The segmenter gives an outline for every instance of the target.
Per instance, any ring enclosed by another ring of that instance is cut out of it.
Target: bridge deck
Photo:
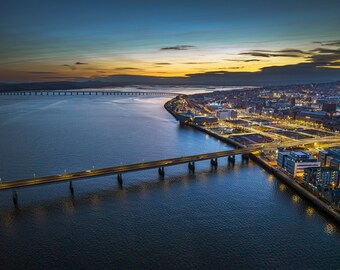
[[[87,96],[94,95],[128,95],[139,96],[143,95],[150,96],[176,96],[181,94],[179,93],[170,92],[148,91],[128,91],[106,90],[42,90],[20,91],[0,91],[0,96],[6,95],[27,96],[25,95],[32,96],[68,96],[89,95]]]
[[[3,190],[33,186],[60,182],[76,180],[114,174],[120,174],[129,172],[145,170],[155,168],[166,167],[186,163],[198,161],[218,158],[250,153],[255,151],[275,148],[281,145],[275,142],[274,143],[270,143],[237,149],[203,154],[187,156],[183,157],[154,161],[117,166],[99,169],[90,170],[75,172],[67,174],[54,175],[27,179],[8,181],[3,181],[0,185],[0,191]],[[280,146],[287,147],[291,147],[305,144],[322,143],[326,143],[330,145],[335,144],[340,145],[340,136],[331,136],[329,137],[305,139],[297,141],[285,142]]]
[[[131,164],[129,165],[123,165],[99,169],[95,169],[91,170],[75,172],[67,174],[54,175],[35,178],[26,179],[10,181],[5,181],[0,184],[0,190],[2,190],[32,186],[53,183],[96,177],[106,175],[117,174],[150,169],[155,168],[166,167],[186,163],[217,158],[232,156],[241,154],[245,154],[256,151],[261,149],[263,147],[251,147],[249,148],[245,148],[225,151],[202,154],[162,160]]]

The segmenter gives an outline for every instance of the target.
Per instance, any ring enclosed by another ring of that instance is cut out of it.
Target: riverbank
[[[337,225],[340,226],[340,214],[329,205],[321,200],[313,194],[297,183],[290,177],[268,163],[262,158],[257,154],[250,153],[250,157],[251,159],[269,172],[276,176],[280,180],[286,184],[303,197],[336,222]],[[239,143],[234,141],[230,138],[221,136],[209,130],[208,130],[201,126],[196,125],[191,123],[186,124],[191,127],[207,134],[221,141],[233,146],[237,148],[243,148],[244,146]],[[165,109],[177,119],[175,112],[170,109],[167,105],[170,101],[168,101],[164,106]]]

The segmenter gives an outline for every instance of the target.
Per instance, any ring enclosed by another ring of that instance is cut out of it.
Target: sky
[[[91,1],[59,0],[36,0],[24,1],[2,1],[0,12],[0,82],[24,82],[57,81],[89,79],[105,79],[120,75],[129,75],[171,77],[189,77],[198,74],[227,74],[231,79],[233,74],[250,75],[264,73],[270,71],[281,72],[290,69],[308,72],[306,76],[314,77],[314,73],[325,73],[333,74],[330,78],[339,78],[340,56],[340,1],[288,0],[275,1],[233,0],[211,0],[207,1],[195,0],[170,1],[104,0]]]

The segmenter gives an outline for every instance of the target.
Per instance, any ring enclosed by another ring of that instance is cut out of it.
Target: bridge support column
[[[117,180],[120,186],[122,186],[123,182],[122,174],[120,172],[117,176]]]
[[[18,195],[16,191],[17,190],[12,190],[12,194],[14,206],[17,208],[18,208]]]
[[[213,167],[217,168],[218,164],[218,162],[217,158],[211,159],[211,162],[210,162]]]
[[[235,156],[234,155],[232,156],[228,156],[228,162],[233,163],[235,163]]]
[[[160,167],[158,170],[158,172],[160,176],[164,176],[165,175],[164,168],[165,167]]]
[[[247,161],[249,161],[249,154],[242,154],[242,160]]]
[[[70,181],[69,184],[69,188],[72,195],[74,195],[74,190],[72,181]]]
[[[192,172],[196,171],[195,170],[195,163],[193,162],[189,162],[188,165],[189,170]]]

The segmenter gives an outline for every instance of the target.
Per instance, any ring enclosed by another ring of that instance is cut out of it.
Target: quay
[[[331,218],[339,225],[340,225],[340,213],[334,209],[326,203],[321,200],[313,194],[307,190],[298,183],[293,180],[287,175],[285,174],[281,171],[276,168],[275,168],[269,164],[259,156],[255,154],[250,154],[250,158],[254,161],[261,165],[266,170],[274,175],[294,190],[300,195],[309,201],[324,213],[328,215]]]

